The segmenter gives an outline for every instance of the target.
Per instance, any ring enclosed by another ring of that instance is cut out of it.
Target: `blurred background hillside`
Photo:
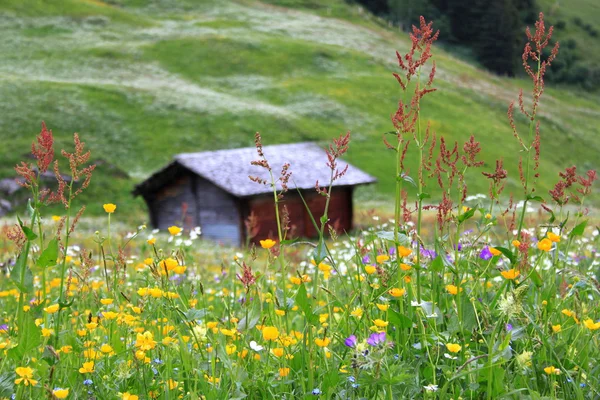
[[[482,144],[486,172],[493,169],[496,158],[503,157],[510,176],[507,191],[518,190],[518,147],[506,118],[507,105],[518,96],[519,87],[530,93],[531,85],[522,72],[520,60],[527,25],[532,26],[539,11],[545,11],[547,24],[555,26],[555,39],[561,42],[560,52],[546,79],[547,89],[541,105],[542,147],[540,194],[544,196],[557,179],[558,171],[573,164],[582,169],[598,168],[600,100],[600,3],[596,0],[345,0],[103,0],[0,0],[0,179],[15,177],[13,166],[25,158],[43,119],[53,131],[60,147],[71,149],[73,131],[80,134],[98,165],[89,190],[80,200],[88,204],[88,215],[102,212],[101,203],[114,202],[134,220],[145,220],[144,203],[130,195],[134,185],[168,162],[176,153],[251,146],[254,133],[260,130],[265,144],[317,141],[321,144],[347,130],[353,132],[348,161],[380,179],[378,185],[360,189],[359,202],[392,202],[394,176],[393,155],[382,143],[382,133],[392,130],[390,115],[396,110],[401,90],[391,73],[397,71],[395,51],[406,52],[410,44],[406,30],[421,14],[434,21],[434,28],[440,29],[440,42],[433,51],[438,68],[435,85],[439,90],[424,100],[422,114],[436,132],[462,145],[472,133]],[[488,184],[478,171],[469,182],[470,193],[486,193]],[[409,167],[414,172],[416,157],[408,153]],[[523,130],[527,121],[519,119]]]

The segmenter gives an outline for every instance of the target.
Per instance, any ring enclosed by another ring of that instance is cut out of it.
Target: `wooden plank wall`
[[[239,200],[207,180],[196,176],[194,185],[197,198],[197,217],[202,230],[203,236],[221,242],[239,245],[242,239],[242,234],[240,220]]]
[[[252,211],[257,216],[259,227],[258,233],[254,239],[255,243],[264,238],[277,238],[277,228],[274,209],[274,204],[272,196],[264,195],[247,199],[247,206],[244,213],[245,219]],[[352,187],[335,188],[332,195],[329,208],[330,225],[334,227],[338,233],[351,230],[352,226]],[[292,192],[287,192],[282,203],[286,205],[290,215],[292,230],[292,237],[314,237],[318,235],[310,219],[308,212],[299,195]],[[318,224],[325,207],[326,198],[311,190],[302,193],[313,215]]]
[[[190,174],[186,174],[177,178],[171,183],[164,186],[159,190],[150,198],[146,198],[150,212],[152,215],[152,222],[154,227],[160,229],[166,229],[170,226],[175,225],[182,226],[187,229],[197,226],[196,216],[196,203],[191,184],[193,178]],[[184,208],[186,209],[184,215]]]

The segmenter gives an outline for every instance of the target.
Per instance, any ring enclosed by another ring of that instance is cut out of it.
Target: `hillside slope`
[[[170,160],[175,153],[253,145],[253,133],[260,130],[266,144],[328,139],[348,130],[353,132],[349,161],[379,178],[379,185],[363,190],[362,198],[386,198],[393,190],[393,156],[381,142],[382,133],[391,130],[390,115],[396,109],[400,89],[391,74],[396,69],[394,50],[406,51],[409,44],[405,35],[380,25],[359,8],[347,5],[341,0],[314,1],[280,0],[285,6],[250,1],[136,0],[65,0],[58,4],[44,0],[7,0],[0,3],[0,55],[0,177],[13,176],[12,166],[24,157],[43,119],[54,132],[61,146],[69,146],[72,133],[77,131],[92,151],[93,159],[102,161],[85,200],[92,210],[100,210],[102,202],[113,202],[136,218],[142,216],[143,204],[129,195],[133,185]],[[529,82],[495,77],[435,48],[438,91],[425,100],[422,114],[439,134],[463,143],[472,132],[481,142],[488,171],[497,157],[503,157],[511,176],[510,189],[516,188],[518,149],[506,119],[507,104],[517,97],[519,87],[529,92]],[[548,87],[542,106],[542,191],[552,184],[559,170],[574,163],[581,168],[597,168],[600,103],[597,95]],[[471,192],[487,192],[487,182],[479,178],[470,185]],[[413,169],[414,155],[408,154]]]

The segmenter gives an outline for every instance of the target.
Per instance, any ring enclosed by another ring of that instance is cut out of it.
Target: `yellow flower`
[[[591,319],[587,319],[583,321],[583,322],[586,327],[591,330],[595,330],[600,329],[600,322],[593,323],[595,322]]]
[[[53,304],[55,305],[51,305],[45,308],[44,307],[44,311],[50,314],[56,313],[59,309],[59,304]]]
[[[519,247],[521,243],[519,243],[521,242],[517,240],[513,240],[512,243],[513,246],[515,247]]]
[[[412,267],[411,265],[403,263],[400,264],[400,269],[404,271],[409,271]]]
[[[156,345],[156,341],[154,341],[154,339],[153,335],[150,331],[146,331],[142,333],[137,333],[135,345],[137,347],[144,351],[150,350],[154,348]]]
[[[277,357],[282,357],[284,354],[284,349],[282,348],[275,348],[273,349],[272,350],[272,354],[276,356]]]
[[[557,235],[550,231],[550,232],[547,233],[547,238],[551,241],[557,243],[555,242],[560,242],[561,238],[559,235]]]
[[[289,278],[292,283],[296,285],[300,285],[302,283],[302,279],[298,277],[294,276],[292,276]]]
[[[459,352],[462,348],[459,344],[452,343],[448,343],[447,342],[446,347],[450,352],[455,353]]]
[[[56,222],[60,221],[61,219],[61,217],[56,215],[53,215],[52,218],[53,221]]]
[[[285,377],[289,375],[290,369],[290,368],[285,367],[287,368],[279,368],[279,373],[280,377]]]
[[[363,313],[363,309],[360,307],[355,307],[351,313],[351,315],[358,318],[362,317]]]
[[[365,265],[365,272],[368,274],[372,274],[376,272],[377,271],[376,267],[371,265],[367,265],[366,267]]]
[[[389,261],[389,256],[387,255],[378,255],[376,258],[377,263],[380,264],[386,262],[388,259]]]
[[[399,246],[398,249],[398,255],[401,257],[406,257],[412,254],[412,250],[403,246]]]
[[[42,336],[45,337],[49,337],[54,334],[54,330],[49,328],[42,328]]]
[[[552,330],[554,333],[558,333],[561,332],[562,328],[561,329],[561,324],[556,324],[558,325],[552,325]]]
[[[563,309],[561,312],[568,317],[571,317],[575,315],[576,314],[572,311],[567,309]]]
[[[452,295],[457,295],[459,291],[462,292],[464,288],[460,288],[454,285],[448,284],[450,285],[446,285],[445,287],[448,293]]]
[[[167,382],[168,386],[170,390],[173,390],[177,388],[179,384],[178,382],[172,379],[169,379]]]
[[[168,229],[169,233],[174,236],[178,234],[182,231],[182,228],[175,226],[169,226]]]
[[[55,388],[52,393],[56,399],[64,399],[68,396],[69,392],[69,389]]]
[[[280,316],[284,316],[285,315],[285,311],[283,310],[278,309],[276,310],[275,311],[276,315]]]
[[[538,242],[537,246],[540,250],[548,252],[551,250],[552,246],[552,242],[550,239],[546,238],[545,238]]]
[[[58,350],[61,352],[65,354],[67,354],[71,353],[72,349],[72,346],[68,345],[64,346],[63,346]]]
[[[105,354],[108,354],[113,353],[113,347],[108,344],[104,344],[100,347],[100,351]]]
[[[322,338],[316,338],[315,340],[315,344],[320,347],[325,347],[329,345],[330,341],[330,339],[325,337],[326,338],[320,339]]]
[[[376,319],[373,321],[375,325],[376,326],[380,328],[383,328],[388,326],[389,323],[390,322],[379,319]]]
[[[128,393],[130,392],[126,392],[122,394],[122,400],[139,400],[139,397],[136,395]]]
[[[147,242],[150,245],[154,245],[156,242],[156,238],[150,238],[152,239],[148,239]]]
[[[556,368],[553,366],[549,366],[544,368],[544,372],[549,375],[555,374],[553,375],[558,375],[561,373],[560,369]]]
[[[16,374],[20,377],[14,381],[17,385],[22,383],[26,386],[32,385],[32,386],[36,385],[38,381],[33,379],[33,369],[29,367],[17,367],[15,370]]]
[[[226,353],[229,355],[234,354],[237,349],[237,347],[233,344],[229,344],[225,346]]]
[[[394,297],[399,297],[403,296],[406,292],[406,290],[402,288],[393,288],[387,292]]]
[[[78,369],[81,374],[92,373],[94,372],[94,361],[90,361],[88,362],[84,362],[82,368]]]
[[[388,310],[389,306],[389,304],[376,304],[377,308],[381,311],[385,311],[384,312]]]
[[[503,253],[497,249],[493,247],[489,247],[489,249],[490,253],[494,256],[499,256]]]
[[[265,249],[269,249],[276,245],[276,241],[270,239],[266,239],[264,240],[260,240],[260,243],[261,247]]]
[[[105,298],[100,300],[101,304],[105,305],[109,305],[113,303],[114,300],[110,298]]]
[[[517,278],[520,274],[520,272],[516,270],[514,268],[507,271],[502,271],[501,274],[505,279],[509,280],[513,280]]]
[[[279,332],[277,328],[272,326],[266,326],[268,327],[263,327],[262,331],[263,339],[266,340],[275,340],[279,337]]]
[[[109,203],[108,204],[104,204],[103,207],[106,213],[110,213],[108,214],[114,213],[117,207],[115,204]]]
[[[103,317],[107,320],[111,320],[117,318],[117,317],[119,314],[115,312],[109,311],[107,311],[102,313]]]

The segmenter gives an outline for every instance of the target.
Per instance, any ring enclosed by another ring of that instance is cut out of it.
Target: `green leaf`
[[[17,287],[22,293],[30,293],[33,289],[33,275],[27,264],[27,260],[30,246],[30,242],[28,241],[19,256],[16,262],[14,267],[12,268],[10,277]]]
[[[444,266],[444,264],[441,256],[437,256],[431,263],[429,268],[434,272],[441,272]]]
[[[494,248],[501,252],[504,255],[510,260],[511,264],[515,264],[517,260],[514,254],[508,248],[495,246]]]
[[[392,231],[378,231],[377,233],[376,231],[376,236],[381,239],[390,241],[394,242],[394,232]],[[399,245],[408,246],[410,245],[410,239],[405,234],[399,233],[398,236],[398,243]]]
[[[569,238],[572,238],[578,236],[582,236],[584,232],[588,222],[588,220],[584,220],[584,221],[573,228],[569,234]]]
[[[23,231],[27,239],[31,241],[35,240],[37,237],[37,236],[29,227],[25,226],[19,216],[17,214],[17,218],[19,225]]]
[[[534,201],[538,202],[543,203],[544,201],[542,197],[538,195],[534,196],[530,194],[530,195],[527,196],[527,200],[530,201]]]
[[[290,245],[295,243],[299,241],[300,239],[298,236],[297,238],[291,239],[282,240],[281,243],[283,245]]]
[[[186,320],[186,321],[190,322],[194,321],[199,320],[205,317],[206,313],[206,309],[189,309],[184,313]]]
[[[388,318],[391,323],[397,327],[403,329],[408,329],[412,327],[412,321],[406,316],[399,313],[394,310],[390,309],[388,309]]]
[[[458,216],[458,223],[461,224],[465,221],[473,217],[476,211],[476,209],[474,208],[470,208],[469,210]]]
[[[15,377],[14,373],[7,373],[9,372],[1,374],[0,377],[0,397],[6,398],[10,398],[14,392],[13,393],[14,381]]]
[[[417,196],[418,200],[422,200],[426,199],[431,198],[431,195],[428,193],[419,193]]]
[[[537,271],[533,271],[530,275],[530,277],[533,283],[539,288],[543,286],[543,281],[540,275]]]
[[[303,313],[309,323],[315,325],[318,321],[318,315],[314,314],[307,296],[307,291],[303,282],[299,287],[295,298],[295,302]]]
[[[53,347],[48,345],[49,346],[45,346],[42,356],[42,358],[47,364],[51,366],[56,364],[59,360],[59,357],[57,353]]]
[[[58,240],[55,238],[49,242],[47,247],[44,250],[37,261],[37,265],[42,268],[46,268],[47,267],[56,265],[59,251]]]
[[[414,187],[416,188],[417,186],[416,181],[415,183],[414,179],[409,176],[404,174],[405,175],[401,175],[398,180],[403,180],[409,183]]]
[[[26,237],[29,241],[33,241],[33,240],[37,239],[38,236],[28,227],[26,226],[21,226],[22,229]]]
[[[327,256],[326,245],[323,239],[322,238],[314,249],[312,253],[313,258],[315,261],[316,265],[319,265]]]
[[[42,343],[42,339],[40,330],[36,325],[32,316],[25,314],[22,322],[22,326],[19,327],[19,338],[18,345],[8,351],[8,355],[16,362],[21,362],[25,355],[29,354]]]

